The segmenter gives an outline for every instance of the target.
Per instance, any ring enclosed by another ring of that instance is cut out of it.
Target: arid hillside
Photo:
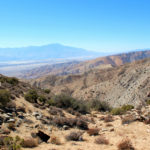
[[[147,101],[147,106],[142,105],[137,109],[133,109],[133,106],[129,105],[125,105],[119,108],[112,109],[106,104],[97,101],[93,102],[89,105],[91,107],[86,107],[87,103],[79,101],[68,96],[62,95],[53,97],[48,89],[42,90],[43,89],[38,89],[20,81],[15,78],[9,78],[1,75],[0,80],[1,84],[0,89],[0,149],[3,150],[42,150],[86,150],[84,149],[93,150],[97,150],[101,149],[106,150],[149,150],[150,144],[150,115],[149,117],[150,109],[150,101]],[[102,78],[108,79],[106,73]],[[147,61],[138,63],[148,63]],[[109,70],[107,75],[110,75]],[[111,79],[113,76],[110,76],[110,81]]]
[[[145,58],[149,58],[150,56],[150,51],[148,50],[146,51],[140,51],[127,53],[116,55],[103,57],[99,57],[99,58],[87,61],[80,62],[78,61],[69,62],[65,63],[61,63],[52,65],[48,65],[40,67],[38,67],[34,69],[27,70],[22,72],[20,78],[24,78],[28,79],[37,78],[49,75],[57,75],[62,76],[60,75],[75,74],[80,74],[96,68],[101,69],[114,67],[123,65],[123,64],[132,62],[137,60],[141,60]]]
[[[65,93],[69,94],[74,97],[79,99],[88,100],[98,99],[99,100],[108,102],[111,106],[116,107],[117,107],[124,104],[131,104],[135,106],[138,106],[141,102],[143,103],[146,99],[147,101],[147,96],[150,91],[150,59],[146,59],[144,60],[138,61],[120,66],[107,69],[94,69],[79,75],[53,76],[42,77],[42,78],[35,80],[32,81],[32,84],[43,88],[50,88],[53,93]]]

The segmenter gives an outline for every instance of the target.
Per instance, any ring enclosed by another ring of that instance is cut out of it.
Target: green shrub
[[[111,112],[112,115],[121,115],[125,112],[120,108],[113,108]]]
[[[4,138],[4,143],[5,147],[9,150],[21,150],[22,145],[23,141],[19,136],[14,137],[16,138],[8,137]]]
[[[150,105],[150,100],[148,100],[146,101],[147,105]]]
[[[10,97],[11,97],[10,93],[6,90],[2,90],[1,88],[0,93],[0,106],[6,106],[8,102],[9,104],[10,101]]]
[[[16,85],[20,82],[19,81],[17,78],[13,77],[9,78],[7,78],[7,81],[9,84]]]
[[[48,94],[50,93],[50,89],[44,89],[44,91],[47,95]]]
[[[4,83],[5,82],[6,82],[13,85],[17,85],[19,82],[19,80],[17,78],[13,77],[6,77],[2,76],[1,78],[0,76],[0,82]]]
[[[45,96],[44,95],[40,95],[38,98],[39,101],[44,104],[47,100]]]
[[[135,108],[133,107],[135,106],[129,105],[123,105],[122,108],[125,112],[130,110]]]
[[[34,90],[30,90],[24,95],[26,96],[24,96],[26,100],[32,103],[37,103],[38,95],[36,91]]]
[[[49,99],[48,103],[49,105],[54,106],[61,108],[68,109],[68,108],[72,108],[72,109],[81,113],[88,113],[89,109],[88,111],[88,107],[87,103],[86,103],[81,100],[80,101],[75,99],[70,96],[62,94],[54,96],[50,101]]]
[[[123,105],[122,107],[118,108],[113,108],[111,112],[113,115],[121,115],[134,108],[134,106],[130,105]]]
[[[51,106],[55,106],[56,104],[54,99],[51,99],[46,102]]]
[[[110,111],[111,109],[111,108],[107,102],[96,100],[92,100],[89,105],[91,106],[88,106],[92,109],[93,109],[97,111],[101,111],[105,112],[106,111]]]

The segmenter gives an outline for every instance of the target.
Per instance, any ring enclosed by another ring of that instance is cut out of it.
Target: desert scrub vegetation
[[[101,101],[95,99],[90,102],[89,103],[89,108],[94,110],[103,112],[110,111],[111,111],[112,108],[110,106],[107,102]]]
[[[135,117],[132,115],[128,115],[123,117],[122,118],[122,124],[129,124],[135,121]]]
[[[100,136],[96,138],[95,141],[96,144],[101,144],[108,145],[109,143],[109,142],[104,136]]]
[[[44,89],[44,93],[49,94],[51,92],[50,89]]]
[[[111,114],[114,115],[121,115],[127,112],[128,111],[133,109],[135,107],[131,105],[123,105],[122,107],[118,108],[114,108],[111,110]]]
[[[1,137],[0,143],[0,147],[5,149],[8,150],[21,150],[23,142],[23,138],[22,140],[19,136],[13,137],[5,136],[7,137]]]
[[[37,103],[38,95],[37,91],[35,90],[29,90],[24,96],[26,100],[32,103]]]
[[[68,135],[66,136],[66,140],[69,141],[83,141],[83,137],[82,139],[83,132],[77,131],[76,132],[72,132]]]
[[[150,105],[150,100],[147,100],[146,103],[148,105]]]
[[[79,119],[75,118],[71,118],[61,117],[56,118],[58,117],[55,118],[50,122],[54,123],[52,124],[58,127],[64,127],[62,126],[66,125],[72,128],[74,127],[78,127],[79,129],[86,130],[88,129],[88,125],[86,121],[83,120],[78,118]]]
[[[24,96],[24,98],[28,101],[32,103],[40,104],[44,105],[47,101],[47,96],[46,98],[45,94],[39,94],[37,90],[33,89],[30,89]]]
[[[81,100],[80,101],[73,98],[73,97],[63,94],[59,94],[61,95],[57,95],[52,98],[49,100],[48,99],[48,104],[51,106],[55,106],[57,107],[66,109],[71,108],[76,111],[81,112],[79,113],[85,114],[89,112],[88,105],[84,102]]]
[[[1,89],[0,92],[0,106],[5,106],[10,102],[11,94],[10,95],[9,91]]]
[[[96,128],[92,128],[88,130],[87,129],[87,133],[90,135],[88,136],[94,136],[99,135],[99,133],[100,129]]]
[[[93,100],[86,102],[88,101],[78,100],[70,96],[63,94],[59,94],[61,95],[57,95],[53,97],[49,100],[48,101],[47,103],[51,106],[55,106],[61,108],[63,108],[67,110],[71,110],[72,108],[72,112],[75,111],[80,113],[83,114],[89,113],[92,110],[100,111],[104,112],[107,111],[111,111],[111,107],[105,102],[104,102],[97,100]]]
[[[43,95],[39,95],[38,97],[38,101],[43,104],[45,104],[45,103],[47,100],[47,98]]]
[[[129,139],[125,139],[121,141],[118,145],[118,150],[135,150],[135,149],[132,144],[130,140]]]
[[[3,83],[8,83],[13,85],[17,85],[19,82],[19,80],[18,79],[14,77],[10,77],[0,76],[0,82]]]

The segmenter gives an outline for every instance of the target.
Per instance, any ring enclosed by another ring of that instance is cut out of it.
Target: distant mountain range
[[[150,57],[150,50],[146,50],[148,51],[137,51],[128,53],[124,53],[116,55],[101,57],[94,59],[80,62],[74,61],[65,63],[61,63],[50,65],[43,65],[43,66],[28,70],[23,71],[22,74],[21,78],[37,78],[46,76],[51,75],[59,75],[59,76],[71,74],[80,74],[86,72],[87,72],[92,69],[98,69],[98,70],[102,69],[115,67],[123,65],[123,64],[133,62],[137,60],[141,60]]]
[[[92,58],[106,55],[108,54],[96,52],[86,50],[81,48],[77,48],[68,46],[66,46],[59,44],[49,44],[51,45],[38,46],[34,46],[18,48],[0,48],[0,60],[3,61],[17,61],[40,60],[60,58],[60,59],[71,58]]]

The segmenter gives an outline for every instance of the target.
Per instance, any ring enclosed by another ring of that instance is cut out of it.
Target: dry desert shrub
[[[97,144],[101,144],[108,145],[109,143],[109,141],[103,136],[99,136],[99,137],[95,139],[95,143]]]
[[[23,147],[27,148],[31,148],[39,146],[38,145],[38,140],[31,137],[29,138],[25,138],[23,141]]]
[[[135,121],[134,117],[131,115],[129,115],[122,118],[122,124],[129,124]]]
[[[146,124],[150,124],[150,119],[146,120],[143,122]]]
[[[83,132],[71,132],[70,134],[66,136],[66,140],[69,141],[83,141],[82,134],[83,136]]]
[[[87,122],[81,119],[77,119],[76,125],[79,129],[86,130],[88,129],[88,125]]]
[[[63,117],[65,116],[62,110],[62,109],[56,107],[50,106],[49,112],[51,115],[55,115]]]
[[[110,115],[109,115],[104,118],[104,122],[113,122],[114,120],[114,118]]]
[[[108,123],[104,126],[108,127],[112,127],[114,126],[110,123]]]
[[[91,136],[95,136],[99,134],[99,129],[97,128],[93,128],[91,129],[90,129],[86,132]]]
[[[135,150],[135,149],[132,144],[130,140],[129,139],[125,139],[121,141],[118,145],[118,150]]]
[[[15,130],[16,127],[15,123],[9,123],[8,125],[8,129],[13,130]]]
[[[81,119],[73,118],[59,117],[55,117],[52,122],[53,122],[53,124],[59,127],[64,127],[62,126],[66,125],[70,127],[77,127],[83,130],[87,130],[88,129],[88,125],[87,122]]]

